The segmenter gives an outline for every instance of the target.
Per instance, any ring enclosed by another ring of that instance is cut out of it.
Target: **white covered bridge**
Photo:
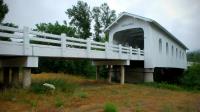
[[[187,48],[179,41],[162,27],[156,24],[152,24],[149,19],[127,13],[122,13],[116,21],[107,28],[106,31],[109,32],[109,42],[104,43],[96,42],[89,38],[87,40],[70,37],[67,37],[65,34],[57,35],[34,31],[26,27],[22,29],[0,26],[0,60],[1,74],[3,74],[3,80],[5,84],[9,83],[9,73],[11,70],[12,83],[17,83],[19,75],[19,67],[23,67],[23,86],[26,87],[30,86],[31,82],[31,71],[30,71],[32,67],[38,67],[38,58],[41,57],[57,58],[68,59],[88,59],[92,60],[94,65],[110,65],[109,69],[109,81],[111,81],[113,77],[120,80],[122,84],[126,81],[129,82],[139,76],[138,81],[141,77],[145,81],[153,81],[153,76],[154,68],[158,67],[165,68],[175,68],[186,69],[186,57],[185,53]],[[138,75],[138,70],[140,72]],[[98,72],[98,66],[97,69]]]

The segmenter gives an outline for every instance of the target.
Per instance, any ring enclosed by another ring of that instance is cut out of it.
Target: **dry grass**
[[[73,95],[67,95],[63,92],[58,92],[54,94],[36,94],[31,92],[27,90],[19,89],[10,89],[1,93],[0,100],[0,112],[61,112],[103,112],[104,105],[108,102],[110,102],[116,105],[120,112],[200,112],[200,93],[196,93],[183,91],[172,91],[170,90],[153,88],[141,85],[127,84],[123,85],[115,84],[109,84],[103,81],[97,81],[86,79],[82,77],[62,74],[46,73],[41,74],[33,75],[33,81],[38,81],[38,80],[42,81],[50,79],[62,79],[68,82],[78,83],[80,89],[77,89]]]

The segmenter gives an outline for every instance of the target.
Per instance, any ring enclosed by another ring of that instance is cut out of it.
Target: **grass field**
[[[10,89],[0,92],[0,112],[104,112],[105,108],[113,107],[119,112],[200,112],[200,92],[190,92],[182,90],[173,90],[156,88],[154,87],[136,84],[127,84],[123,85],[117,84],[109,84],[105,81],[97,81],[88,79],[78,76],[67,75],[65,74],[44,73],[40,74],[32,75],[33,83],[32,87],[28,90],[20,89]],[[57,89],[53,90],[46,89],[41,85],[46,82],[55,83]]]

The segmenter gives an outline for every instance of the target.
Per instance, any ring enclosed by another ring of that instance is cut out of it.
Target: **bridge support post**
[[[108,72],[108,82],[111,83],[112,83],[112,65],[109,65],[108,68],[109,69]]]
[[[144,82],[154,82],[154,76],[153,78],[154,69],[152,68],[145,68],[144,71]]]
[[[3,83],[6,88],[9,84],[10,76],[10,71],[9,67],[3,67]]]
[[[12,79],[11,77],[12,80],[11,81],[12,85],[18,87],[19,85],[19,67],[16,67],[12,68]]]
[[[31,68],[25,67],[23,69],[23,88],[27,88],[30,87],[31,83]]]
[[[125,79],[125,70],[124,65],[121,65],[120,68],[120,73],[121,71],[120,75],[121,73],[121,78],[120,82],[123,86]]]

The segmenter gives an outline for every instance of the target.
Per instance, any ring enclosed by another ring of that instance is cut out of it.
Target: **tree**
[[[102,14],[101,19],[103,26],[103,30],[105,30],[112,22],[116,20],[116,11],[115,10],[111,10],[107,4],[105,3],[103,4],[102,4],[100,8],[101,8]],[[104,36],[105,41],[108,41],[108,36],[109,38],[108,33],[105,33],[105,38]]]
[[[200,64],[193,64],[192,66],[188,68],[188,69],[184,74],[181,80],[183,85],[184,85],[190,88],[194,88],[200,90],[200,74],[199,76],[200,72]]]
[[[3,0],[0,0],[0,24],[2,22],[5,16],[8,12],[9,10],[8,11],[8,6],[5,4],[4,4]]]
[[[101,18],[103,26],[103,29],[105,29],[114,21],[115,21],[116,17],[116,13],[115,10],[111,10],[107,4],[105,3],[103,4],[102,4],[100,8],[101,8],[102,12],[102,17]]]
[[[94,20],[95,24],[94,26],[95,36],[95,40],[98,41],[107,41],[108,39],[108,35],[109,34],[105,33],[105,37],[103,38],[100,37],[100,35],[102,32],[102,30],[105,30],[116,18],[116,14],[115,10],[111,10],[107,4],[105,3],[103,4],[99,7],[94,7],[92,11],[92,16]],[[103,40],[104,39],[106,40]]]
[[[102,24],[101,19],[101,11],[99,7],[94,7],[92,11],[93,15],[92,13],[92,16],[95,22],[94,28],[95,34],[95,39],[96,41],[100,41],[101,40],[100,33],[102,32],[101,28],[102,28],[101,22]]]
[[[90,36],[91,36],[90,28],[91,20],[91,15],[90,8],[87,3],[82,1],[78,1],[75,7],[74,5],[71,9],[67,9],[66,13],[70,19],[71,19],[70,24],[71,25],[75,26],[77,29],[77,33],[79,38],[81,38],[85,39],[89,37]]]

